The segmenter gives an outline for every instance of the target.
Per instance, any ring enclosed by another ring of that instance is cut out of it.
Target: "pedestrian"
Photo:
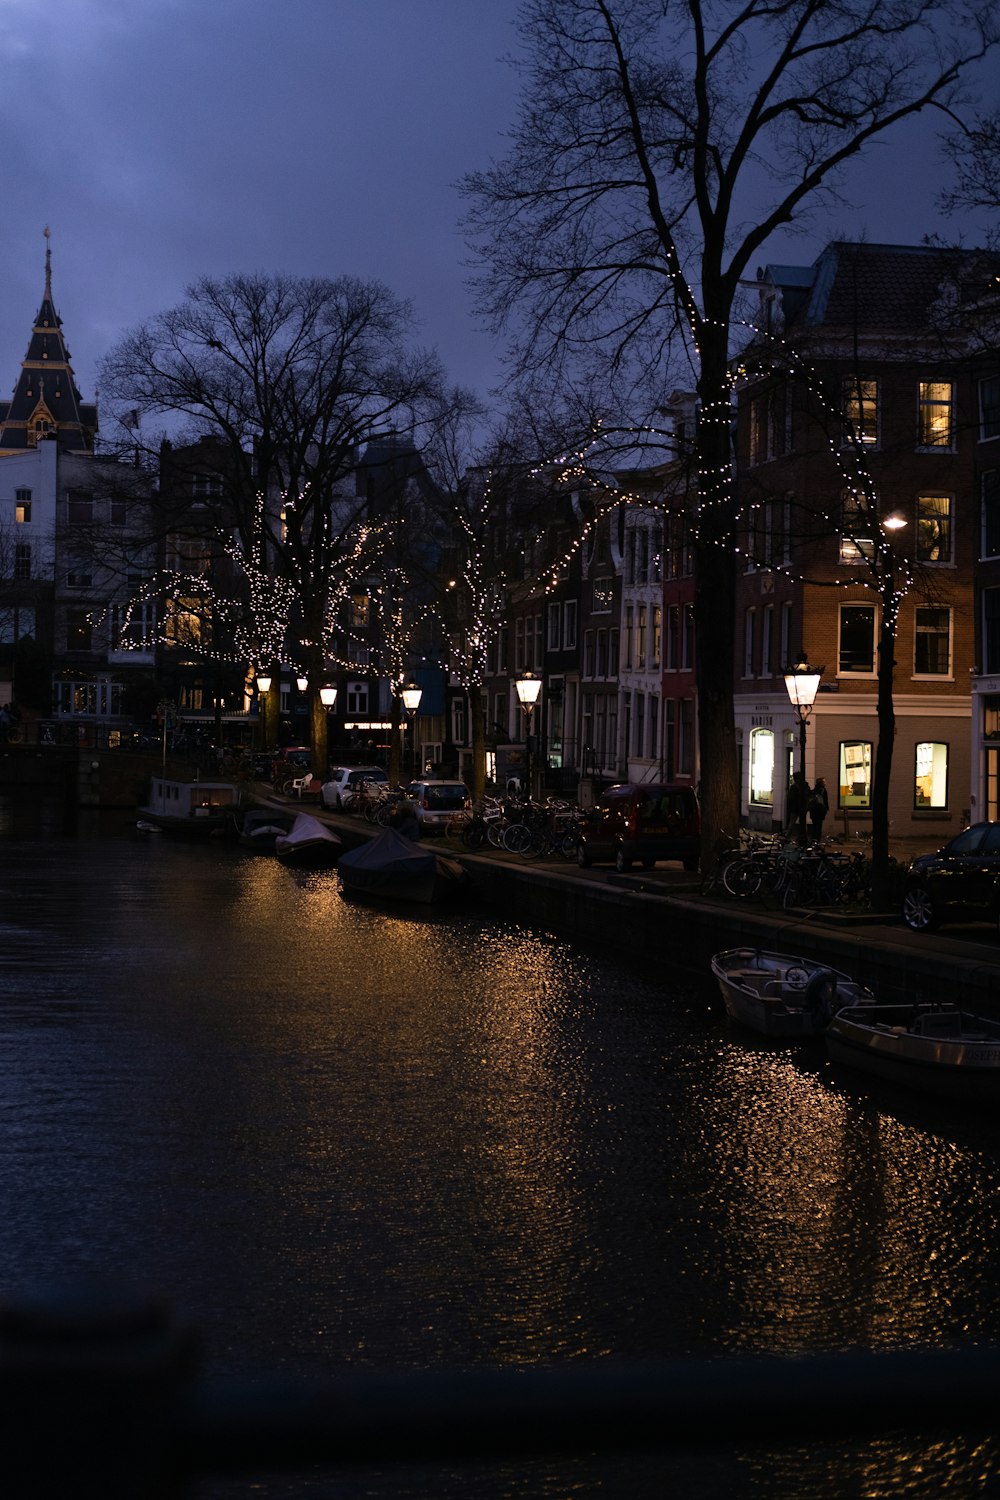
[[[814,843],[822,840],[824,820],[829,810],[829,800],[824,777],[818,777],[810,794],[808,805],[808,809]]]
[[[795,771],[786,792],[785,833],[797,831],[801,826],[809,794],[808,783],[802,771]]]

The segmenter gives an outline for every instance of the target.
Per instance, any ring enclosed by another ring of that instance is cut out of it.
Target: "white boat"
[[[844,1006],[874,1003],[875,995],[848,975],[825,964],[790,955],[749,948],[738,948],[717,953],[710,962],[729,1017],[766,1035],[786,1037],[818,1035],[825,1031],[832,1015]]]
[[[300,814],[295,817],[290,829],[277,835],[274,842],[274,852],[282,863],[308,868],[324,868],[336,863],[343,847],[343,842],[339,835],[311,814]]]
[[[251,807],[245,814],[239,826],[239,842],[245,848],[256,852],[274,855],[277,837],[290,833],[296,815],[264,806]]]
[[[154,776],[151,781],[148,803],[138,809],[140,820],[154,825],[164,831],[190,836],[205,836],[212,833],[233,831],[239,806],[240,788],[231,782],[217,781],[186,781]]]
[[[826,1033],[826,1048],[831,1061],[864,1070],[885,1080],[964,1103],[1000,1103],[1000,1022],[964,1011],[952,1004],[917,1003],[868,1007],[846,1007],[835,1014]]]
[[[422,903],[437,902],[457,893],[465,886],[466,874],[461,864],[404,837],[391,827],[372,839],[343,855],[337,863],[343,894]]]

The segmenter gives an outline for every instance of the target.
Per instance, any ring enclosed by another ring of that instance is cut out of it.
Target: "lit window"
[[[594,579],[593,586],[593,613],[606,613],[611,611],[613,603],[613,580],[608,576]]]
[[[839,803],[843,808],[869,808],[871,799],[872,743],[865,741],[841,742],[840,755],[839,784],[840,788]]]
[[[749,800],[752,805],[773,806],[774,762],[774,736],[771,730],[757,728],[750,733],[750,775]]]
[[[917,501],[917,534],[916,555],[918,561],[932,563],[950,563],[952,559],[952,497],[939,495],[920,495]]]
[[[875,446],[878,440],[878,382],[874,380],[865,380],[849,377],[843,381],[843,413],[849,443]]]
[[[922,448],[951,448],[953,441],[953,387],[950,382],[934,381],[920,381],[919,386],[918,436],[918,446]]]
[[[31,510],[32,490],[19,488],[15,492],[15,523],[31,523]]]
[[[862,563],[871,559],[874,551],[872,539],[873,523],[873,508],[867,496],[854,490],[847,490],[841,495],[841,534],[839,554],[840,561],[844,563]]]
[[[919,809],[946,809],[948,797],[948,745],[940,742],[918,742],[915,748],[915,781],[914,808]]]
[[[369,596],[365,593],[356,593],[351,596],[351,628],[366,628],[369,623]]]

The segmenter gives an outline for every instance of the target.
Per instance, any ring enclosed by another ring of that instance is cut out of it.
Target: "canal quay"
[[[59,802],[0,794],[0,1288],[7,1299],[80,1281],[152,1289],[198,1337],[198,1376],[208,1391],[251,1393],[251,1424],[227,1426],[234,1444],[258,1456],[256,1430],[282,1417],[273,1382],[337,1382],[341,1419],[358,1381],[386,1379],[385,1405],[366,1418],[369,1448],[318,1473],[286,1459],[200,1477],[197,1498],[346,1496],[346,1500],[657,1500],[666,1493],[716,1500],[966,1499],[1000,1484],[1000,1442],[956,1415],[955,1388],[932,1374],[901,1413],[895,1357],[989,1352],[1000,1345],[1000,1120],[873,1084],[831,1067],[819,1045],[775,1045],[729,1024],[700,957],[717,945],[756,940],[743,909],[693,896],[670,866],[624,885],[602,872],[535,867],[510,856],[468,856],[481,898],[453,912],[383,910],[342,898],[334,871],[293,871],[220,838],[196,844],[138,832],[134,815],[81,812],[69,823]],[[532,1456],[518,1451],[532,1420],[525,1407],[497,1416],[479,1457],[466,1418],[455,1419],[454,1453],[421,1442],[415,1410],[447,1436],[447,1406],[403,1407],[405,1382],[427,1377],[426,1403],[446,1389],[463,1413],[488,1377],[662,1368],[692,1371],[683,1411],[701,1394],[702,1419],[652,1453],[605,1447],[591,1417],[564,1451]],[[848,1391],[826,1396],[806,1438],[795,1390],[777,1394],[758,1441],[744,1420],[731,1371],[850,1354],[886,1356],[883,1400],[866,1375],[868,1429],[848,1423]],[[847,944],[842,967],[911,935],[884,923],[844,929],[782,913],[766,942]],[[913,974],[943,957],[938,937]],[[345,837],[363,837],[365,825],[342,819]]]

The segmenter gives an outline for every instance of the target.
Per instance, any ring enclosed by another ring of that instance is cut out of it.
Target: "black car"
[[[1000,822],[982,822],[965,829],[935,853],[919,856],[912,861],[906,875],[902,909],[904,921],[913,931],[929,931],[943,922],[969,920],[1000,921]]]

